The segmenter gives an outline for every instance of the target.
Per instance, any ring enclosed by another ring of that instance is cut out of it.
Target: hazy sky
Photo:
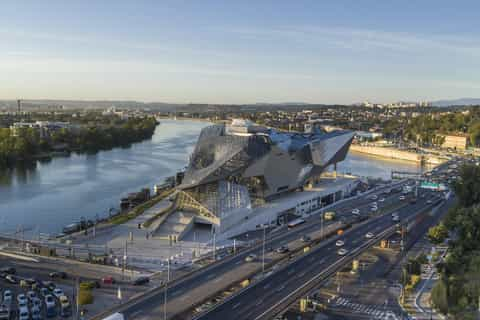
[[[379,0],[325,1],[321,0],[305,1],[245,1],[180,1],[122,1],[118,0],[90,1],[36,1],[4,0],[0,7],[0,98],[105,99],[133,99],[145,101],[225,103],[288,102],[349,103],[367,100],[378,102],[397,100],[427,100],[464,97],[480,97],[480,1],[395,1]]]

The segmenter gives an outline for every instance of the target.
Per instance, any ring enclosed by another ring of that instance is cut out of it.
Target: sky
[[[282,102],[335,103],[413,101],[473,97],[480,98],[480,1],[373,1],[365,0],[340,1],[285,1],[279,0],[203,1],[165,0],[43,1],[1,0],[0,23],[0,99],[43,99],[128,100],[188,103],[233,103]]]

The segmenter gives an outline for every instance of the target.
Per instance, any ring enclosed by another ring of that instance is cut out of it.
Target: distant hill
[[[472,105],[480,105],[480,98],[459,98],[461,99],[444,100],[432,101],[432,105],[434,106],[443,107],[453,106]]]

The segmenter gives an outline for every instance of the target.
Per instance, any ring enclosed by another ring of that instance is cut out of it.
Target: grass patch
[[[174,192],[173,188],[162,193],[139,205],[127,212],[113,217],[107,222],[114,224],[122,224],[128,221],[137,217],[143,213]]]

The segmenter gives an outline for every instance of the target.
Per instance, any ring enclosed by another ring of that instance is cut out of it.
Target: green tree
[[[439,244],[443,243],[448,236],[448,230],[446,226],[442,223],[430,228],[427,235],[430,241],[434,244]]]
[[[446,314],[448,313],[448,300],[447,287],[444,281],[443,280],[439,280],[432,289],[431,294],[432,303],[441,313]]]

